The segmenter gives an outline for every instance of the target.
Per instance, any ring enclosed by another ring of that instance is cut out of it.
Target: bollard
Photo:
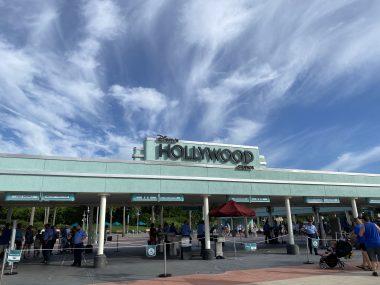
[[[235,235],[233,238],[234,253],[235,259],[237,257],[236,246]]]
[[[167,264],[166,249],[166,244],[164,241],[164,273],[158,275],[158,277],[162,278],[171,277],[172,275],[168,273],[167,272]]]
[[[6,260],[7,255],[8,251],[7,247],[4,251],[4,254],[2,267],[0,279],[0,285],[2,280],[3,279],[4,271]]]
[[[117,252],[119,252],[119,234],[117,234],[117,239],[116,248],[117,246],[116,251]]]
[[[310,260],[309,249],[308,241],[309,237],[306,237],[306,243],[307,257],[307,261],[304,262],[304,264],[314,264],[314,262]]]

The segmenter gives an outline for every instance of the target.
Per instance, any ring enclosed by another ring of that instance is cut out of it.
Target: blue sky
[[[373,0],[347,1],[159,1],[0,1],[0,152],[86,157],[103,156],[129,159],[133,146],[140,145],[144,137],[165,134],[188,140],[215,141],[259,146],[270,167],[317,169],[380,173],[380,1]]]

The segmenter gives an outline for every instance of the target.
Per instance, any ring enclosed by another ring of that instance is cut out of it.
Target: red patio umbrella
[[[213,209],[209,212],[209,215],[213,217],[253,217],[256,215],[254,210],[245,206],[239,204],[232,200],[231,200],[226,203],[222,205],[217,208]]]

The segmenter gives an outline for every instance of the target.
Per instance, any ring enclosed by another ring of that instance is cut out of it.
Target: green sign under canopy
[[[5,201],[18,201],[16,202],[23,201],[40,201],[40,193],[6,193],[5,196]]]
[[[51,201],[58,202],[62,201],[67,202],[71,202],[75,201],[75,195],[73,194],[42,194],[41,197],[41,201]]]
[[[184,197],[183,195],[173,194],[132,194],[131,202],[184,202]]]
[[[229,200],[232,200],[238,203],[270,203],[270,199],[269,197],[265,197],[247,196],[229,196]]]
[[[368,204],[380,204],[380,198],[368,198],[367,201]]]
[[[340,203],[340,199],[338,198],[333,198],[329,197],[325,198],[321,197],[306,197],[305,199],[305,203],[312,204],[338,204]]]
[[[30,193],[25,192],[23,193],[11,193],[9,192],[5,194],[5,201],[22,202],[71,202],[75,201],[75,194],[69,193],[36,193],[38,192]]]

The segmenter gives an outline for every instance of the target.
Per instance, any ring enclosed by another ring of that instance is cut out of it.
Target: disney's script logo
[[[178,143],[179,139],[175,138],[171,138],[167,136],[158,134],[156,140],[156,142],[163,143]]]

